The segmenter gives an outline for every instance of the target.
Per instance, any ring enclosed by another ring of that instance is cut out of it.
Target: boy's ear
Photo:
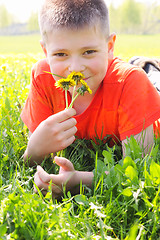
[[[108,43],[108,53],[109,57],[111,57],[112,59],[113,55],[115,42],[116,38],[116,34],[114,33],[113,33],[109,36]]]
[[[44,53],[47,59],[47,52],[44,42],[41,40],[40,39],[40,44]]]

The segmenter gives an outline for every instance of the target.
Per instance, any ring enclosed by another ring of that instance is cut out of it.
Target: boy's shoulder
[[[45,73],[45,71],[48,72],[52,71],[50,69],[49,63],[48,65],[47,60],[46,58],[44,59],[42,59],[35,63],[32,69],[32,75],[34,75],[34,78],[38,77],[40,75],[47,75],[45,74],[52,76],[52,75]]]
[[[140,67],[136,66],[133,65],[129,63],[124,61],[117,57],[115,57],[112,61],[108,69],[106,76],[106,83],[117,83],[124,82],[132,72],[136,76],[138,76],[140,74],[145,74],[143,70]]]

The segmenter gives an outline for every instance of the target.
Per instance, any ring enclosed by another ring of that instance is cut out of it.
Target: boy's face
[[[99,26],[94,27],[85,27],[79,30],[59,29],[47,34],[47,39],[45,45],[41,44],[46,56],[51,69],[51,72],[59,75],[65,78],[73,71],[80,72],[85,75],[85,80],[91,89],[94,95],[100,84],[104,78],[107,71],[109,62],[113,56],[113,51],[115,39],[115,35],[110,36],[108,41],[102,32],[101,32]],[[59,78],[54,76],[55,80],[58,80]]]

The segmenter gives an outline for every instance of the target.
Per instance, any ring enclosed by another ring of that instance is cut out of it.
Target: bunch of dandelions
[[[65,92],[65,96],[66,108],[72,108],[74,102],[79,95],[81,95],[83,96],[85,92],[92,94],[92,92],[91,90],[85,81],[84,82],[85,76],[80,72],[76,72],[74,71],[68,75],[67,78],[63,78],[57,81],[56,80],[55,86],[58,88],[62,88]],[[70,105],[68,107],[68,101],[67,92],[71,86],[72,87],[73,87],[72,97]],[[51,73],[50,74],[60,77],[62,77],[61,76]],[[80,84],[80,86],[76,91],[76,87],[79,86]],[[46,72],[48,73],[50,72]]]
[[[74,102],[79,95],[81,95],[83,96],[85,92],[90,92],[88,93],[92,94],[92,91],[91,90],[85,81],[84,82],[85,77],[82,73],[73,71],[72,73],[67,76],[67,78],[62,78],[57,81],[56,82],[55,84],[56,88],[62,88],[65,92],[65,96],[66,108],[72,108]],[[71,86],[72,87],[73,87],[72,97],[70,105],[68,107],[68,101],[67,92]],[[62,150],[57,153],[57,156],[63,156],[63,150]],[[62,77],[59,75],[44,71],[47,73],[54,75],[58,77]],[[77,89],[76,91],[77,86],[81,86]],[[55,163],[54,159],[53,158],[53,163]]]

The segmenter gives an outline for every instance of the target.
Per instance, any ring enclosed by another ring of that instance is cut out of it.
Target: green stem
[[[70,102],[69,108],[72,108],[74,102],[80,93],[76,93],[78,94],[73,98],[72,99],[71,104]]]
[[[67,90],[65,88],[65,95],[66,107],[68,110],[68,101]]]
[[[76,87],[76,84],[73,89],[72,98],[73,100],[74,98],[75,91]]]
[[[58,77],[63,78],[63,77],[57,74],[56,74],[46,71],[43,72],[48,73],[50,74]]]

